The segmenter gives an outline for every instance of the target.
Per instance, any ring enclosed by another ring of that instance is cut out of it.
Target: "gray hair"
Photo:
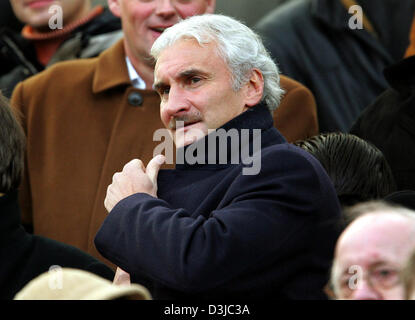
[[[232,86],[235,91],[241,89],[244,84],[248,82],[253,69],[258,69],[262,74],[264,78],[264,90],[261,102],[265,101],[270,111],[275,110],[278,106],[284,91],[279,84],[280,81],[278,68],[265,48],[260,37],[248,27],[233,18],[217,14],[206,14],[198,16],[193,16],[167,29],[155,42],[151,50],[151,55],[157,60],[163,50],[171,46],[179,40],[184,39],[195,39],[201,46],[212,42],[216,43],[219,56],[223,58],[225,62],[228,66],[232,75]]]

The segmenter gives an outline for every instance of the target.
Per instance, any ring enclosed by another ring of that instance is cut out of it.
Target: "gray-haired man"
[[[183,149],[184,163],[176,165],[176,170],[159,170],[164,156],[157,156],[145,167],[138,158],[127,163],[122,172],[114,174],[113,182],[108,188],[105,203],[109,215],[95,238],[97,249],[107,258],[131,275],[132,281],[145,282],[156,299],[173,298],[195,298],[204,299],[237,297],[251,299],[270,297],[300,299],[324,297],[323,290],[337,233],[332,223],[339,217],[339,206],[335,191],[326,174],[317,161],[302,150],[289,144],[273,126],[270,101],[278,101],[280,95],[278,71],[257,35],[238,21],[221,15],[204,15],[187,19],[164,32],[153,46],[152,53],[156,60],[155,73],[155,87],[161,98],[161,118],[179,149]],[[243,170],[248,165],[241,156],[243,149],[255,150],[259,143],[259,148],[255,155],[261,159],[261,169],[253,175],[245,174]],[[220,130],[224,134],[234,131],[237,135],[226,136],[226,157],[224,162],[217,143],[212,147],[210,136]],[[235,152],[240,160],[237,164],[232,161]],[[244,142],[243,133],[249,132],[249,139]]]

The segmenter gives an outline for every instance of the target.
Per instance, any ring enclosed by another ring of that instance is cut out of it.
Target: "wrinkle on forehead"
[[[338,263],[343,265],[350,264],[365,264],[367,265],[381,261],[395,261],[399,263],[404,260],[407,255],[415,248],[415,219],[398,214],[393,213],[375,214],[367,214],[354,221],[344,232],[339,239],[336,247],[335,258]]]
[[[193,69],[207,74],[209,71],[204,63],[212,60],[212,52],[223,62],[224,66],[223,72],[226,72],[230,77],[231,74],[227,65],[217,51],[217,47],[216,43],[212,42],[202,45],[196,40],[192,38],[185,38],[179,40],[170,46],[163,49],[160,54],[156,62],[154,76],[154,82],[164,82],[163,76],[167,76],[173,78],[181,73],[187,72]],[[160,78],[160,66],[164,67],[167,63],[169,68],[163,68],[163,73]],[[179,53],[183,59],[177,59]],[[171,60],[174,60],[175,64],[171,64]],[[175,55],[170,54],[173,51]],[[165,60],[167,55],[167,61]]]

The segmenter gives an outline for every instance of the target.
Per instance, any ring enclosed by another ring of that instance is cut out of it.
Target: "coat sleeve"
[[[145,275],[167,286],[186,292],[204,291],[219,286],[240,276],[249,274],[283,261],[297,252],[299,248],[312,239],[310,231],[323,207],[322,195],[328,193],[312,165],[303,158],[297,157],[285,162],[285,166],[278,169],[269,161],[263,165],[259,176],[239,176],[229,188],[223,199],[229,199],[223,207],[211,212],[208,219],[201,215],[192,218],[192,213],[180,208],[172,208],[166,201],[141,193],[133,195],[119,202],[109,214],[95,238],[95,245],[102,255],[131,274]],[[336,205],[331,205],[335,215]]]
[[[31,227],[33,223],[32,215],[31,196],[31,192],[28,172],[27,153],[27,147],[26,145],[25,154],[25,159],[24,161],[25,165],[22,180],[19,191],[19,199],[21,210],[21,219],[23,224],[26,228],[29,226]],[[27,127],[28,123],[27,114],[24,105],[24,83],[20,82],[16,87],[13,92],[11,99],[11,107],[15,110],[26,135],[26,138],[28,132]]]

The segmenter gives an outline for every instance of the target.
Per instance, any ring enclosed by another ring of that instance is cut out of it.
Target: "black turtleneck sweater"
[[[48,271],[50,267],[56,265],[63,268],[67,267],[81,269],[94,273],[107,279],[112,280],[114,276],[113,271],[104,264],[89,255],[74,247],[49,239],[27,233],[20,223],[20,211],[18,205],[16,192],[13,192],[0,197],[0,299],[11,299],[31,280],[43,273]]]

